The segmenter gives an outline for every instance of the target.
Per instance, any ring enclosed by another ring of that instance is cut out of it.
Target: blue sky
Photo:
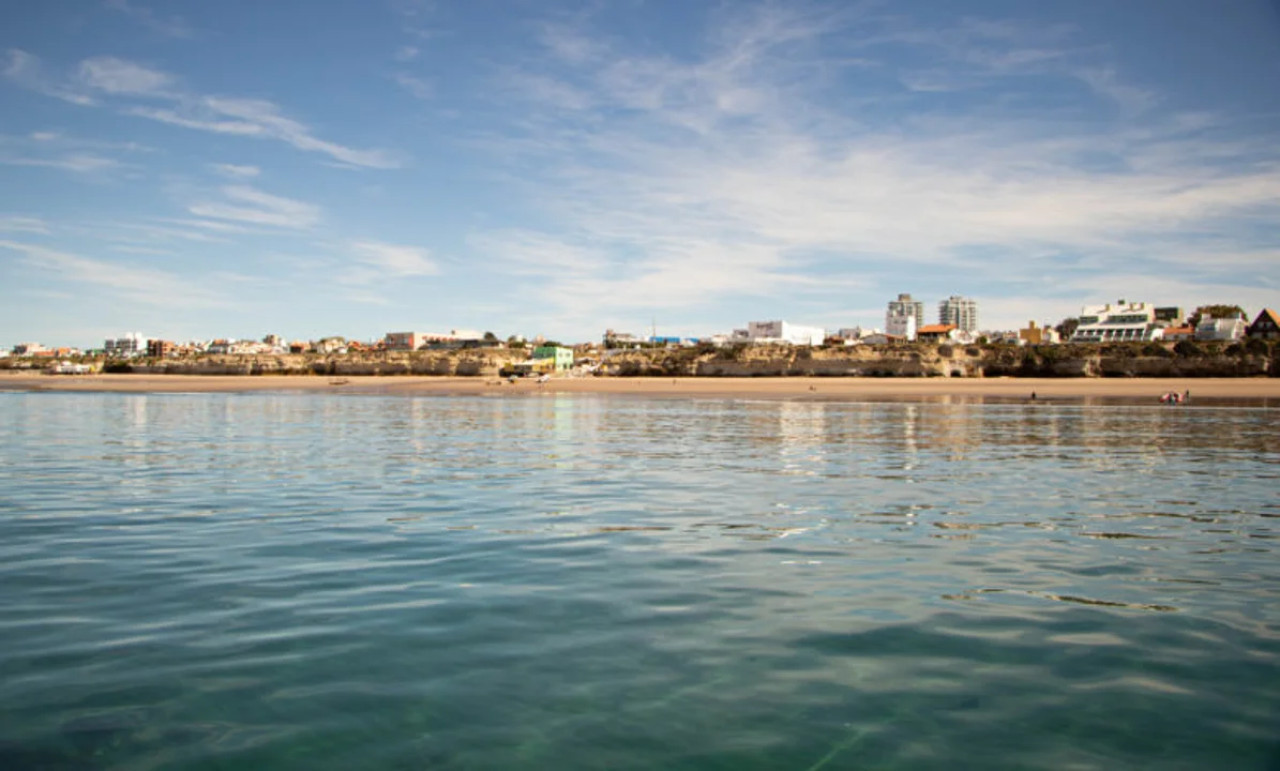
[[[0,16],[0,346],[29,341],[90,346],[127,331],[175,339],[260,336],[377,338],[389,331],[470,328],[578,341],[598,338],[604,329],[705,335],[769,317],[822,326],[881,325],[886,301],[906,291],[934,306],[951,293],[977,298],[983,328],[1014,328],[1029,319],[1056,322],[1085,304],[1125,298],[1168,304],[1239,303],[1252,313],[1280,301],[1280,11],[1267,0],[857,3],[537,2],[67,0],[55,3],[4,3]]]

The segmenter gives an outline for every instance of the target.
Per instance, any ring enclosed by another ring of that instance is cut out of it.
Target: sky
[[[1252,315],[1280,301],[1280,7],[1269,0],[1154,0],[835,2],[288,0],[64,0],[0,4],[0,347],[23,342],[91,347],[130,331],[173,340],[264,337],[376,339],[391,331],[479,330],[580,342],[599,339],[605,330],[705,336],[769,318],[825,327],[882,326],[887,302],[905,291],[926,303],[928,322],[949,294],[976,298],[982,329],[1008,329],[1077,315],[1082,305],[1127,299],[1166,305],[1240,304]]]

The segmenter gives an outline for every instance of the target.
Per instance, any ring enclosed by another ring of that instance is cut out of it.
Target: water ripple
[[[1154,410],[1137,407],[814,403],[553,396],[535,399],[374,397],[344,394],[188,395],[0,393],[0,768],[434,767],[711,768],[971,767],[976,768],[1268,767],[1278,757],[1274,734],[1280,659],[1276,424],[1270,410]]]

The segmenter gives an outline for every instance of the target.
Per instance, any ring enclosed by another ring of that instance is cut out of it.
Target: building
[[[934,325],[926,325],[918,330],[917,339],[923,342],[945,342],[957,339],[959,330],[957,326],[953,324],[936,324]]]
[[[1052,326],[1039,326],[1032,320],[1027,328],[1018,331],[1017,339],[1020,344],[1035,345],[1041,345],[1056,344],[1060,342],[1060,335]]]
[[[943,325],[951,324],[961,331],[968,333],[975,333],[978,329],[978,313],[976,301],[963,297],[954,295],[939,303],[938,310],[938,322]]]
[[[1164,327],[1161,337],[1162,341],[1175,343],[1181,341],[1194,339],[1195,329],[1188,325]]]
[[[28,342],[15,345],[12,352],[14,356],[34,356],[50,350],[39,343]]]
[[[415,332],[394,332],[385,334],[384,341],[386,350],[402,350],[414,351],[423,347],[426,342],[426,334]]]
[[[572,368],[574,360],[573,349],[561,346],[544,345],[534,349],[532,359],[536,361],[552,360],[553,364],[549,367],[555,371],[563,371]]]
[[[1069,342],[1078,343],[1143,342],[1162,338],[1162,328],[1156,323],[1154,307],[1147,303],[1128,302],[1121,300],[1115,305],[1083,306],[1077,327]]]
[[[802,326],[780,321],[771,321],[749,322],[746,332],[749,340],[754,343],[784,343],[796,345],[818,346],[822,344],[825,337],[825,329],[818,327]]]
[[[892,316],[909,316],[914,318],[916,331],[924,325],[924,301],[913,300],[910,293],[900,293],[896,301],[890,301],[887,306],[886,317],[886,330],[889,326],[888,319]]]
[[[1244,335],[1247,327],[1246,322],[1239,317],[1221,318],[1216,318],[1209,316],[1203,316],[1195,328],[1195,339],[1199,341],[1233,341],[1241,339]]]
[[[1264,308],[1247,330],[1247,335],[1252,338],[1275,339],[1280,337],[1280,318],[1274,310]]]
[[[172,356],[176,350],[176,346],[174,342],[160,339],[152,339],[147,342],[146,352],[148,357],[158,358]]]
[[[342,355],[348,353],[348,347],[345,338],[340,336],[330,336],[322,339],[312,344],[312,348],[316,353],[325,354],[337,354]]]
[[[634,334],[625,332],[618,332],[612,329],[606,329],[603,338],[605,348],[635,347],[644,341]]]
[[[1156,307],[1154,310],[1155,322],[1164,322],[1171,326],[1180,326],[1186,317],[1183,308],[1174,306],[1168,306],[1164,307]]]
[[[116,339],[106,339],[104,343],[105,355],[109,357],[119,357],[126,358],[144,355],[147,351],[147,339],[139,333],[133,332]]]
[[[918,324],[915,314],[901,313],[896,314],[889,312],[886,316],[885,333],[891,336],[901,338],[907,341],[912,341],[916,340],[918,332],[922,325]]]

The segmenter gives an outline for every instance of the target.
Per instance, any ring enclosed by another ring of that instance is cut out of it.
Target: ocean
[[[521,397],[416,397],[321,393],[161,394],[0,393],[0,769],[501,769],[1188,768],[1280,768],[1280,427],[1275,409],[1117,404],[849,403],[537,394]]]

